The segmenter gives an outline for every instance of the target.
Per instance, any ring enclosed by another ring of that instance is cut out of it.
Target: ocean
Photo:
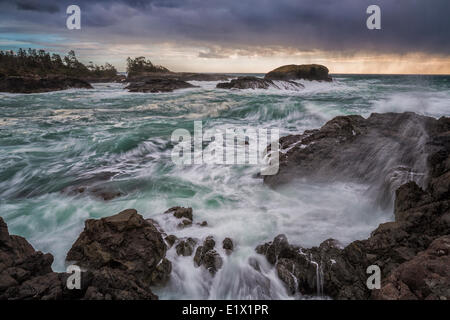
[[[203,165],[177,166],[171,161],[172,144],[170,140],[173,130],[181,128],[193,132],[193,122],[201,119],[204,130],[232,128],[279,129],[282,136],[320,127],[335,116],[357,114],[367,117],[372,113],[411,111],[433,117],[450,116],[450,76],[360,75],[333,75],[334,82],[300,81],[306,88],[299,90],[282,90],[278,89],[229,91],[215,88],[217,82],[191,81],[199,88],[185,89],[169,93],[128,93],[120,83],[94,84],[94,90],[78,89],[38,94],[0,94],[0,214],[8,224],[11,233],[23,236],[37,249],[54,255],[53,270],[65,271],[65,255],[82,230],[86,219],[109,216],[128,208],[134,208],[145,217],[155,219],[167,234],[199,238],[213,235],[220,244],[225,237],[233,238],[236,250],[229,256],[219,250],[224,260],[223,268],[213,278],[203,268],[195,268],[191,257],[177,256],[174,247],[168,251],[168,258],[174,265],[168,286],[152,290],[162,299],[281,299],[306,298],[289,296],[274,270],[254,249],[257,245],[271,240],[280,233],[286,234],[290,242],[306,247],[314,246],[329,238],[336,238],[344,245],[354,240],[366,238],[380,223],[393,220],[392,207],[382,208],[365,195],[366,185],[345,183],[315,184],[302,181],[275,189],[269,188],[256,176],[260,168],[250,165]],[[208,221],[208,227],[193,226],[181,230],[162,213],[172,206],[193,207],[194,222]],[[78,185],[94,185],[120,191],[122,196],[106,201],[85,193],[67,192]],[[260,262],[261,273],[256,272],[249,264],[249,258]]]

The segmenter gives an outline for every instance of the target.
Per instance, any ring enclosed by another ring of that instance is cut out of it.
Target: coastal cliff
[[[307,296],[325,296],[337,299],[450,299],[449,287],[450,215],[450,118],[435,119],[410,113],[397,114],[389,113],[370,116],[367,120],[358,116],[336,117],[318,130],[309,131],[302,135],[284,137],[281,142],[282,149],[291,148],[282,156],[281,178],[305,173],[302,166],[310,173],[304,177],[318,178],[324,172],[335,178],[340,177],[333,170],[342,171],[343,167],[337,167],[330,160],[351,154],[351,162],[342,163],[359,173],[350,177],[375,182],[373,176],[387,175],[390,171],[360,170],[358,162],[367,160],[364,155],[370,152],[372,158],[377,159],[377,153],[368,149],[378,150],[377,143],[385,146],[394,140],[403,144],[400,160],[413,166],[407,170],[410,174],[376,190],[382,194],[385,187],[390,188],[397,186],[394,192],[394,221],[380,224],[368,239],[355,241],[344,247],[335,239],[327,239],[317,247],[307,248],[289,243],[285,235],[279,235],[272,241],[259,245],[255,251],[264,256],[273,267],[289,293]],[[109,217],[86,221],[84,230],[67,254],[67,262],[79,264],[83,269],[81,290],[67,290],[66,283],[69,274],[52,272],[53,255],[35,251],[23,237],[10,235],[4,221],[0,217],[0,299],[157,299],[156,295],[151,291],[150,286],[164,286],[170,277],[173,265],[165,253],[174,246],[177,256],[191,257],[195,267],[203,268],[213,276],[223,267],[224,257],[219,254],[214,234],[202,239],[166,234],[154,220],[144,218],[131,208]],[[166,211],[164,216],[173,219],[179,230],[191,227],[194,220],[191,208],[174,207]],[[367,275],[366,270],[371,264],[381,268],[381,289],[370,291],[366,285]],[[222,248],[229,254],[234,250],[234,240],[225,237]],[[411,175],[424,157],[425,176]],[[408,129],[411,123],[424,130],[414,136]],[[419,136],[423,137],[420,154],[413,151]],[[265,181],[275,188],[283,181],[270,179]],[[376,137],[381,140],[372,140],[372,146],[365,145],[366,137]],[[412,140],[403,143],[401,132],[407,134]],[[196,225],[207,226],[206,220]],[[400,178],[406,168],[399,171]],[[310,150],[303,144],[315,147]],[[259,267],[251,262],[256,271]]]

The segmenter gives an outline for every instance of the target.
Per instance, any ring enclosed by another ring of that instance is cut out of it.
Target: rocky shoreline
[[[367,120],[359,116],[343,116],[332,119],[320,129],[281,138],[280,174],[264,180],[273,188],[288,182],[294,176],[321,180],[323,174],[340,180],[353,171],[347,178],[377,184],[376,194],[395,188],[394,221],[381,224],[368,239],[355,241],[344,247],[335,239],[327,239],[317,247],[305,248],[300,245],[290,244],[284,235],[279,235],[272,241],[256,246],[256,253],[262,254],[275,269],[278,276],[291,295],[323,296],[339,299],[450,299],[450,118],[435,119],[410,113],[372,114]],[[165,256],[168,250],[174,246],[177,256],[192,257],[192,263],[199,268],[204,268],[212,277],[220,271],[225,259],[219,254],[217,241],[212,234],[202,239],[177,237],[176,233],[168,236],[153,219],[145,219],[133,209],[127,209],[115,215],[99,219],[90,219],[85,222],[85,228],[67,254],[67,263],[79,265],[83,270],[80,290],[69,290],[66,285],[69,274],[54,272],[51,267],[54,256],[37,251],[22,237],[9,234],[6,223],[0,217],[0,299],[158,299],[151,290],[151,286],[164,286],[170,277],[173,263]],[[172,219],[180,230],[194,225],[192,208],[174,207],[164,213],[165,218]],[[404,168],[392,176],[389,171],[380,170],[375,164],[381,161],[383,168],[393,165],[378,157],[394,146]],[[376,264],[381,270],[381,289],[369,290],[366,285],[367,267]],[[232,254],[235,244],[231,238],[224,238],[221,244],[226,254]],[[195,223],[199,226],[207,226],[207,221]],[[360,164],[373,159],[377,161],[367,163],[367,167]],[[423,170],[424,175],[414,174],[418,169]],[[378,179],[372,180],[374,173]]]
[[[48,76],[44,77],[36,76],[0,76],[0,92],[19,93],[39,93],[57,91],[71,89],[71,88],[90,89],[94,88],[88,82],[77,78],[61,76]]]

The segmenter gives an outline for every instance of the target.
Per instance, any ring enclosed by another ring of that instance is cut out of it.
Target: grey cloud
[[[450,9],[450,1],[446,0],[423,1],[409,0],[400,1],[384,0],[321,0],[243,0],[239,1],[219,0],[146,0],[79,0],[75,1],[63,0],[58,2],[61,8],[74,2],[81,7],[83,20],[82,33],[84,39],[114,39],[114,43],[144,43],[171,42],[177,44],[219,48],[260,47],[287,47],[299,50],[318,50],[333,51],[350,54],[356,51],[395,53],[421,52],[450,55],[450,20],[448,16]],[[6,5],[2,8],[3,1],[0,0],[0,17],[4,15],[10,19],[34,19],[38,29],[59,24],[63,30],[65,26],[61,22],[62,18],[57,15],[43,21],[38,17],[23,15],[23,11]],[[381,7],[381,18],[382,30],[367,30],[366,25],[366,7],[374,3]],[[200,51],[199,56],[207,58],[216,58],[227,55],[220,51]],[[43,8],[55,3],[49,0],[38,1]]]

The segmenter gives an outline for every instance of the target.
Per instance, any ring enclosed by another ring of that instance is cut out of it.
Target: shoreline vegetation
[[[78,60],[73,49],[64,57],[41,50],[29,49],[19,49],[16,53],[12,51],[0,51],[0,92],[19,93],[35,93],[48,92],[75,88],[92,89],[91,83],[108,82],[125,82],[130,84],[125,88],[132,92],[152,93],[161,92],[170,92],[179,89],[196,87],[187,81],[232,81],[218,83],[216,87],[220,89],[266,89],[271,88],[300,90],[302,85],[293,81],[303,79],[321,81],[332,81],[328,69],[324,66],[315,64],[307,65],[288,65],[277,68],[267,73],[263,79],[251,76],[243,76],[237,77],[227,74],[209,73],[173,72],[163,66],[155,65],[145,57],[127,58],[127,76],[118,74],[117,70],[113,65],[106,63],[102,66],[96,65],[90,62],[87,66]]]

